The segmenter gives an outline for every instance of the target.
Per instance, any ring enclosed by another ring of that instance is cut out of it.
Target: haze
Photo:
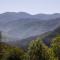
[[[49,14],[54,13],[60,13],[60,0],[0,0],[0,13],[9,12],[27,12],[32,14],[43,13]]]

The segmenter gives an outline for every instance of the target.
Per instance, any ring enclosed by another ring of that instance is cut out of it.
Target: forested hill
[[[53,38],[59,35],[60,35],[60,27],[56,28],[54,31],[48,32],[50,34],[44,38],[44,43],[45,43],[49,46]]]
[[[25,39],[14,41],[9,41],[8,44],[19,47],[26,48],[29,44],[30,42],[37,39],[37,38],[41,38],[44,43],[48,46],[50,46],[50,44],[53,38],[54,38],[59,35],[60,35],[60,27],[56,28],[55,30],[47,32],[41,35],[33,36]]]
[[[34,40],[29,43],[29,47],[28,45],[26,52],[24,49],[18,47],[14,47],[2,42],[0,44],[0,60],[60,60],[60,35],[55,36],[57,35],[55,35],[51,41],[50,46],[51,47],[49,47],[43,43],[43,40],[39,38],[39,39]],[[56,30],[55,30],[56,32],[58,31]]]

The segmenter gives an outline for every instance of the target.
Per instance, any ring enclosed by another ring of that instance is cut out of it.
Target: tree
[[[48,51],[48,47],[44,44],[43,43],[41,39],[37,39],[37,40],[34,41],[34,40],[31,42],[28,49],[28,53],[30,57],[30,60],[49,60],[49,57],[47,49]]]
[[[13,47],[8,46],[5,50],[4,48],[4,53],[2,59],[0,60],[22,60],[22,56],[24,55],[24,51],[23,50],[19,48]]]
[[[57,59],[58,60],[60,60],[60,35],[56,37],[52,40],[51,46],[55,56]]]

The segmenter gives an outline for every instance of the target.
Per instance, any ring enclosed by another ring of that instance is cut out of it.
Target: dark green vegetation
[[[55,31],[52,31],[51,33],[48,34],[48,36],[44,36],[44,38],[38,38],[36,40],[32,40],[28,46],[27,49],[24,50],[24,49],[21,48],[18,48],[18,47],[13,47],[13,46],[8,45],[8,44],[1,42],[1,40],[0,40],[0,60],[60,60],[60,28],[57,28]],[[48,42],[48,45],[46,41],[50,41]],[[0,39],[1,39],[1,38]]]

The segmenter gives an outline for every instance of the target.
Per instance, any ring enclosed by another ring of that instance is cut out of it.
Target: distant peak
[[[52,15],[60,15],[60,13],[55,13]]]
[[[24,12],[6,12],[1,14],[8,15],[31,15],[31,14]]]
[[[17,12],[4,12],[6,13],[2,13],[5,14],[12,14]]]
[[[32,15],[26,12],[18,12],[18,14],[21,14],[30,15]]]

